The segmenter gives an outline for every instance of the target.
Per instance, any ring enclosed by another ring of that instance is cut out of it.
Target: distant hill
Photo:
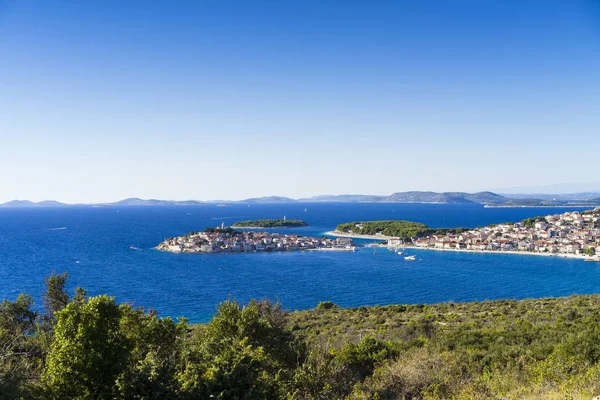
[[[537,193],[520,193],[502,194],[502,196],[513,199],[535,199],[553,201],[563,201],[586,200],[592,200],[600,198],[600,192],[583,192],[579,193],[561,194],[557,193],[553,194]]]
[[[347,203],[356,202],[409,203],[460,204],[480,204],[490,207],[539,207],[548,206],[579,207],[596,206],[600,205],[600,193],[591,192],[556,195],[541,194],[537,196],[533,194],[502,195],[487,191],[472,193],[456,192],[408,191],[394,193],[388,196],[355,194],[333,195],[321,195],[305,198],[296,199],[279,196],[272,196],[252,198],[236,201],[163,200],[155,199],[128,198],[115,202],[91,204],[67,204],[52,200],[36,202],[25,200],[14,200],[0,205],[0,207],[44,207],[77,206],[192,206],[215,204],[274,204],[308,202],[332,202]]]
[[[198,205],[205,204],[199,201],[191,200],[181,201],[167,200],[147,199],[147,200],[139,198],[130,198],[112,203],[105,203],[105,205],[128,206],[156,206],[179,205]]]
[[[398,203],[429,203],[452,204],[466,204],[470,203],[485,204],[504,204],[508,199],[495,193],[489,192],[468,193],[462,192],[433,192],[411,191],[409,192],[398,192],[382,199],[381,202]]]
[[[51,200],[41,201],[36,203],[31,201],[25,200],[13,200],[2,204],[0,204],[0,207],[49,207],[62,206],[66,206],[66,204]]]
[[[297,200],[300,202],[376,202],[380,201],[387,196],[371,195],[363,195],[359,194],[355,195],[349,194],[343,195],[323,195],[315,196],[307,198],[301,198]]]
[[[297,200],[290,198],[286,197],[274,196],[266,196],[268,197],[250,198],[239,201],[239,203],[261,204],[276,203],[293,203],[297,202]]]

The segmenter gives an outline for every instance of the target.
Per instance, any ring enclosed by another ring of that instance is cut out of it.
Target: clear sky
[[[237,199],[264,195],[303,196],[348,193],[386,194],[407,190],[465,190],[598,181],[600,140],[600,3],[595,0],[464,0],[329,1],[325,0],[205,1],[107,1],[0,0],[0,201],[54,199],[67,202],[111,201],[127,197],[178,199]]]

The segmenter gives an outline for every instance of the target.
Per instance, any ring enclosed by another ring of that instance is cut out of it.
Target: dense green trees
[[[233,300],[222,301],[210,323],[190,326],[183,320],[177,322],[126,304],[118,304],[109,296],[89,297],[79,288],[71,300],[64,289],[67,275],[48,277],[43,312],[36,312],[31,296],[21,295],[14,301],[5,300],[0,305],[0,399],[297,399],[357,399],[590,398],[600,393],[600,296],[574,296],[569,298],[428,305],[404,305],[344,309],[324,301],[314,310],[290,313],[267,301],[252,301],[245,306]]]
[[[467,228],[430,228],[423,224],[409,221],[395,220],[382,220],[380,221],[356,222],[351,222],[338,225],[335,229],[341,232],[351,233],[365,235],[370,235],[381,234],[386,236],[399,237],[406,239],[414,237],[421,237],[429,235],[444,235],[448,233],[460,233],[469,229]]]
[[[309,225],[301,220],[274,219],[263,219],[261,220],[249,220],[237,222],[232,225],[232,227],[240,227],[263,228],[291,227],[301,227]]]
[[[349,232],[357,234],[370,235],[374,235],[378,233],[388,236],[393,236],[407,238],[423,235],[431,230],[426,225],[419,223],[407,221],[399,221],[393,220],[383,221],[355,222],[345,223],[337,226],[336,229],[341,232]]]

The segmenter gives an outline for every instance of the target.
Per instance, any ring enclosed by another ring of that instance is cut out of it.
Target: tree
[[[54,314],[66,307],[69,301],[69,296],[65,289],[66,280],[68,276],[68,272],[57,275],[53,272],[50,276],[45,278],[46,286],[46,291],[43,298],[44,301],[45,313],[43,317],[43,322],[46,328],[49,329],[53,326],[56,320]]]
[[[114,298],[105,295],[91,298],[84,302],[71,302],[63,310],[56,312],[55,339],[47,359],[43,380],[48,390],[48,397],[55,399],[112,399],[116,397],[116,379],[125,369],[130,347],[126,337],[121,333],[119,323],[123,311],[115,303]]]
[[[39,350],[31,339],[35,331],[37,314],[32,308],[34,304],[32,297],[21,293],[13,303],[5,299],[0,305],[0,399],[12,399],[19,398],[23,394],[22,386],[36,365],[36,356],[40,354]]]
[[[195,335],[185,357],[186,368],[180,377],[183,392],[192,398],[206,397],[224,399],[275,399],[284,397],[284,386],[297,362],[298,354],[292,334],[285,326],[285,315],[278,306],[265,301],[252,301],[244,308],[236,301],[227,300],[219,305],[217,313],[212,320]]]
[[[181,354],[187,330],[186,321],[182,320],[177,324],[170,318],[159,319],[154,311],[146,315],[142,309],[133,309],[127,305],[121,305],[122,316],[120,323],[120,328],[132,346],[129,356],[127,367],[117,380],[120,398],[127,399],[169,399],[176,398],[179,390],[176,378],[180,365]]]

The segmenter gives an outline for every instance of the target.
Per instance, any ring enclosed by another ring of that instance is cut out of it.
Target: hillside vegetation
[[[274,219],[263,219],[261,220],[252,220],[240,221],[233,224],[232,227],[236,228],[237,227],[268,228],[287,227],[301,227],[309,225],[301,220]]]
[[[379,221],[352,222],[340,224],[335,229],[340,232],[357,234],[362,235],[372,235],[381,234],[386,236],[399,237],[406,239],[414,237],[420,237],[424,236],[451,233],[460,233],[468,228],[429,228],[424,224],[410,221],[394,220],[383,220]]]
[[[43,311],[36,311],[31,296],[21,295],[13,301],[5,300],[0,305],[0,399],[355,399],[590,399],[600,393],[600,295],[548,299],[499,301],[426,305],[400,305],[343,309],[330,302],[320,303],[315,310],[288,312],[268,301],[252,301],[244,306],[233,300],[222,301],[210,323],[190,326],[185,320],[174,321],[126,304],[118,305],[111,296],[88,297],[81,288],[71,298],[64,289],[67,275],[49,276]]]

